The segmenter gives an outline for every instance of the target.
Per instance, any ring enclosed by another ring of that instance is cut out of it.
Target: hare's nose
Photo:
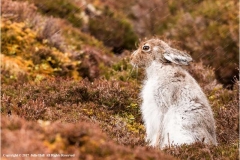
[[[133,53],[130,57],[131,62],[133,58]]]
[[[136,51],[135,51],[131,54],[130,59],[131,60],[132,60],[136,53]]]
[[[135,51],[131,54],[131,56],[135,56],[137,54],[137,50]]]
[[[137,50],[136,50],[131,54],[134,55],[137,53]]]

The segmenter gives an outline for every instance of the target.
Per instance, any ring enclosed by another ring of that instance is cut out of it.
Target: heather
[[[238,2],[234,1],[191,1],[185,0],[180,2],[155,0],[150,3],[143,1],[136,2],[131,0],[116,1],[80,0],[60,0],[54,1],[40,0],[2,0],[1,23],[1,153],[57,153],[76,154],[72,159],[213,159],[238,159],[239,131],[239,110],[238,49],[238,29],[237,8]],[[141,89],[144,72],[141,68],[134,70],[129,62],[129,56],[141,39],[153,36],[160,36],[176,47],[188,51],[195,61],[186,68],[198,82],[209,99],[215,117],[218,146],[205,145],[200,142],[192,145],[172,146],[162,151],[148,147],[144,141],[145,129],[141,118],[139,93]]]

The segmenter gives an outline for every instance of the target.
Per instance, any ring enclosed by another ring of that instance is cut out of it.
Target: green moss
[[[29,27],[26,23],[22,22],[12,22],[2,18],[2,23],[1,27],[3,40],[2,41],[2,51],[3,55],[1,55],[2,62],[1,65],[2,71],[7,74],[1,75],[6,83],[8,81],[18,80],[18,78],[26,76],[25,80],[30,79],[38,81],[44,79],[49,76],[58,76],[73,77],[77,79],[80,78],[77,72],[77,68],[75,67],[78,63],[78,61],[71,59],[70,53],[65,53],[45,42],[37,40],[37,33],[31,29]]]

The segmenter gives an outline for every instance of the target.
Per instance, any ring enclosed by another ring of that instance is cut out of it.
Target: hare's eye
[[[150,51],[150,46],[146,45],[145,44],[142,48],[142,50],[146,52],[146,51]]]

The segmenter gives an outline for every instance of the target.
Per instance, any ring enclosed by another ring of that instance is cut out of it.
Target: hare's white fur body
[[[167,146],[173,145],[190,144],[198,141],[216,145],[215,124],[211,108],[205,95],[198,84],[188,72],[178,65],[171,63],[164,63],[154,56],[154,58],[148,57],[144,59],[145,53],[142,53],[138,50],[133,53],[132,58],[132,64],[142,64],[142,62],[137,62],[138,59],[143,61],[146,60],[145,71],[146,69],[146,78],[144,82],[141,97],[143,101],[141,106],[141,110],[146,130],[146,140],[150,146],[163,148]],[[150,56],[148,52],[146,56]],[[155,56],[155,53],[150,53]],[[160,51],[155,49],[156,52]]]
[[[211,126],[212,122],[214,122],[212,118],[208,121],[204,122],[206,114],[210,114],[210,118],[213,117],[211,109],[208,103],[207,99],[199,86],[193,78],[185,70],[180,68],[176,66],[168,65],[163,65],[154,61],[146,70],[147,78],[144,83],[143,89],[141,95],[143,102],[141,108],[144,122],[146,127],[147,135],[146,140],[149,141],[151,146],[160,146],[160,148],[173,144],[179,145],[184,143],[189,144],[196,142],[196,140],[203,141],[207,143],[217,142],[215,137],[211,138],[207,130],[203,127],[196,123],[205,123],[204,125],[210,124],[209,128],[213,127],[212,130],[214,130],[214,126],[215,125]],[[179,71],[182,74],[176,77]],[[197,117],[200,121],[194,121]],[[202,102],[198,102],[199,99]]]

